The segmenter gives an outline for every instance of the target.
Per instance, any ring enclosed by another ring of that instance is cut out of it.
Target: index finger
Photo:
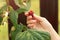
[[[27,12],[26,11],[25,16],[29,16],[29,13]]]

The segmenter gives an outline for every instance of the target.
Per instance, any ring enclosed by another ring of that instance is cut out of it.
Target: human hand
[[[46,18],[38,16],[34,14],[33,13],[33,18],[30,14],[29,16],[29,13],[25,13],[25,14],[27,17],[27,25],[30,29],[31,28],[39,30],[43,30],[48,31],[52,26],[48,21]]]
[[[33,13],[33,18],[30,14],[29,16],[29,13],[25,13],[25,14],[27,17],[27,26],[32,29],[40,30],[49,32],[51,36],[51,40],[60,40],[60,37],[59,36],[52,26],[46,18],[38,16],[34,14]]]

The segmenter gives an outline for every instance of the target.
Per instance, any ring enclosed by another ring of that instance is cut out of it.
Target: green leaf
[[[18,25],[17,21],[18,19],[18,13],[16,11],[12,10],[13,11],[10,11],[9,17],[14,26],[17,27]]]
[[[5,12],[7,9],[7,5],[3,5],[5,6],[1,7],[0,11],[0,25],[3,19],[3,17],[1,17],[3,14],[5,14],[4,10]],[[2,15],[1,15],[1,14],[2,14]]]
[[[29,10],[31,5],[31,0],[14,0],[16,5],[17,5],[21,8],[25,8],[25,9]]]
[[[7,10],[7,5],[4,5],[0,10],[0,14],[4,13],[2,12],[5,11]]]
[[[22,30],[27,30],[26,26],[25,26],[21,24],[17,26],[17,28],[13,31],[11,31],[11,36],[12,40],[15,40],[15,38],[17,34],[18,33],[24,31]]]
[[[30,29],[26,30],[27,31],[17,33],[17,36],[16,34],[15,40],[51,40],[50,34],[47,32],[42,31],[38,31],[34,29]]]

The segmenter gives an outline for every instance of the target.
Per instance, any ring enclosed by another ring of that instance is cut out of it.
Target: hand
[[[31,14],[29,17],[28,13],[24,14],[27,16],[27,25],[30,29],[31,28],[39,30],[43,30],[47,31],[53,26],[46,20],[48,19],[38,16],[34,15],[32,18]]]
[[[51,36],[51,40],[60,40],[60,37],[59,36],[52,26],[48,21],[47,19],[43,17],[37,16],[34,14],[33,17],[30,15],[27,14],[29,13],[25,13],[25,14],[27,17],[27,26],[32,29],[41,30],[49,32]]]

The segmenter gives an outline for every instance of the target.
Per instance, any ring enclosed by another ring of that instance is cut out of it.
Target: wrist
[[[51,36],[51,40],[60,40],[60,38],[58,34],[54,29],[55,28],[50,28],[49,32]]]

